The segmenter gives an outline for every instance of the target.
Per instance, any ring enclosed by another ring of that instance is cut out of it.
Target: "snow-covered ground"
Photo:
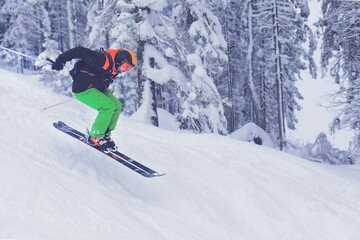
[[[162,113],[166,120],[159,123],[164,128],[156,128],[131,118],[121,117],[113,136],[122,152],[167,175],[159,178],[147,179],[133,172],[120,164],[53,128],[52,123],[60,119],[81,131],[91,124],[96,112],[74,100],[59,106],[43,111],[44,107],[68,99],[54,93],[39,82],[36,76],[25,76],[0,70],[0,239],[71,239],[182,240],[186,239],[197,240],[260,240],[298,239],[311,240],[358,240],[360,235],[360,166],[333,166],[315,163],[269,148],[218,135],[199,135],[169,131],[176,124],[168,114]]]

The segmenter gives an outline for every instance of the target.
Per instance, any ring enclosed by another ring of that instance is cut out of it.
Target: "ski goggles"
[[[118,69],[120,73],[122,73],[130,70],[134,68],[134,66],[132,65],[125,59],[119,67]]]

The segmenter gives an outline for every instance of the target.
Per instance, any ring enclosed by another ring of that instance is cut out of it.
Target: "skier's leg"
[[[90,135],[95,138],[104,137],[106,132],[113,117],[116,107],[112,99],[111,99],[106,95],[95,88],[91,88],[81,93],[74,93],[75,98],[76,98],[81,102],[85,104],[94,109],[98,110],[98,114],[94,122],[90,131]]]
[[[122,109],[122,103],[108,90],[106,90],[102,93],[104,94],[110,99],[112,100],[115,106],[115,109],[108,127],[108,135],[111,136],[111,131],[115,129],[116,125],[120,115],[120,113]]]

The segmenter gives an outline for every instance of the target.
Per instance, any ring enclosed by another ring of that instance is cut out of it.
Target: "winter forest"
[[[268,134],[278,149],[291,148],[292,144],[287,141],[286,130],[296,128],[297,120],[294,112],[301,110],[299,100],[303,98],[294,83],[301,80],[300,72],[306,70],[315,78],[319,68],[322,75],[330,75],[339,86],[339,91],[334,93],[331,104],[341,110],[332,125],[332,130],[350,128],[357,134],[347,152],[334,149],[322,133],[314,144],[301,147],[302,155],[308,158],[319,158],[330,163],[352,163],[357,158],[360,142],[360,47],[360,0],[322,0],[322,16],[316,24],[317,30],[313,31],[307,23],[310,12],[308,0],[59,0],[0,0],[0,66],[13,69],[19,72],[36,71],[41,72],[41,80],[57,92],[70,96],[72,80],[69,73],[75,62],[67,64],[62,72],[52,71],[45,58],[55,59],[61,53],[78,45],[96,50],[102,48],[125,48],[133,50],[137,57],[136,70],[118,76],[111,89],[124,105],[122,114],[130,116],[142,108],[146,110],[148,121],[157,127],[158,123],[157,109],[161,108],[176,116],[180,128],[198,133],[215,133],[225,135],[232,133],[248,123],[254,123]],[[316,64],[313,59],[315,48],[321,48],[321,63]]]

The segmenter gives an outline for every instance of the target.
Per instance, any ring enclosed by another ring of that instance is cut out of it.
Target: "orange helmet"
[[[125,62],[129,64],[133,67],[136,65],[136,57],[134,53],[130,50],[126,49],[121,49],[121,50],[117,52],[114,59],[115,61],[115,67],[116,69],[120,66]]]

